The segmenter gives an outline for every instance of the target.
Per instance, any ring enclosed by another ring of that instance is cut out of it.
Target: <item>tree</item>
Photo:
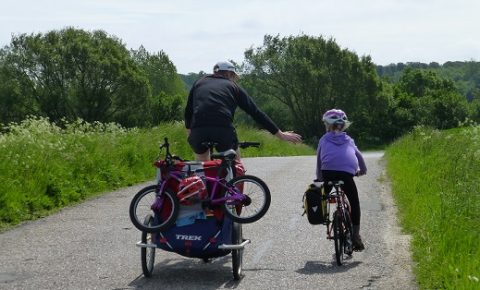
[[[185,89],[189,91],[190,89],[193,85],[195,81],[202,77],[206,75],[207,73],[203,71],[198,72],[200,73],[189,73],[186,75],[179,74],[180,77],[184,83],[185,87]]]
[[[393,115],[395,123],[403,124],[402,133],[407,132],[416,125],[425,125],[440,129],[444,129],[456,127],[461,122],[468,116],[468,107],[467,100],[457,90],[453,81],[440,77],[437,73],[428,70],[407,68],[396,85],[395,98],[397,102],[395,112]],[[409,112],[408,116],[405,112]]]
[[[148,110],[152,118],[151,122],[155,125],[163,121],[180,120],[183,118],[183,107],[186,101],[186,90],[183,81],[177,73],[176,68],[167,55],[162,51],[152,54],[147,52],[142,45],[138,50],[131,50],[134,61],[145,74],[149,81],[152,95],[148,103]]]
[[[146,51],[144,47],[140,46],[139,50],[132,50],[131,53],[135,62],[146,75],[150,83],[152,90],[152,95],[157,95],[162,92],[168,95],[173,95],[181,93],[185,93],[184,86],[182,79],[178,76],[176,68],[167,55],[162,51],[152,54]]]
[[[49,117],[53,122],[63,118],[72,119],[81,118],[87,121],[115,121],[127,126],[134,126],[146,121],[142,111],[145,107],[146,101],[149,94],[148,80],[135,64],[131,58],[128,51],[120,40],[99,30],[91,32],[72,28],[66,28],[58,31],[51,31],[45,34],[24,34],[13,36],[10,46],[6,47],[5,52],[3,69],[5,74],[10,77],[10,87],[16,87],[19,92],[16,96],[21,96],[27,100],[22,104],[30,104],[31,108],[24,110]]]
[[[359,58],[355,53],[339,47],[333,39],[326,40],[322,37],[313,37],[304,35],[284,37],[265,35],[263,46],[249,49],[245,53],[246,62],[244,66],[246,73],[255,77],[258,92],[267,98],[275,98],[290,109],[292,117],[294,128],[307,137],[311,137],[315,140],[324,133],[324,126],[321,119],[324,111],[335,107],[345,110],[351,119],[361,121],[366,134],[370,136],[379,134],[378,130],[374,130],[379,118],[385,117],[385,107],[389,102],[380,94],[382,86],[370,57]]]

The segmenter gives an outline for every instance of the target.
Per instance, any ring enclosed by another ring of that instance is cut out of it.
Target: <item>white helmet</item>
[[[226,61],[222,61],[220,62],[219,62],[214,65],[213,72],[215,73],[219,71],[230,71],[235,73],[236,75],[236,70],[234,65],[230,62]]]
[[[331,109],[324,113],[322,120],[323,120],[326,125],[334,125],[338,126],[343,130],[347,128],[350,124],[350,123],[345,112],[339,109]]]

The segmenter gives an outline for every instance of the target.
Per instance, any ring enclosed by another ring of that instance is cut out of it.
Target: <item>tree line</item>
[[[35,34],[22,34],[12,36],[11,44],[0,50],[0,122],[5,123],[22,121],[28,114],[47,117],[54,122],[60,122],[64,119],[73,120],[80,118],[86,121],[115,122],[129,127],[154,125],[161,122],[179,118],[178,112],[184,103],[185,87],[177,73],[176,68],[164,52],[150,53],[143,48],[129,51],[119,39],[100,30],[91,32],[72,28],[66,28],[61,30]]]
[[[441,129],[455,128],[467,120],[480,121],[480,95],[477,93],[480,87],[480,67],[478,63],[468,62],[465,69],[457,63],[448,63],[443,66],[469,71],[463,78],[463,86],[467,81],[473,93],[471,99],[467,98],[466,90],[462,90],[462,83],[459,78],[454,78],[451,70],[441,72],[432,68],[408,66],[403,68],[396,79],[389,78],[384,74],[379,74],[379,67],[374,64],[369,56],[358,56],[354,52],[339,47],[333,39],[305,35],[285,37],[266,35],[263,45],[246,51],[243,67],[245,72],[244,84],[257,98],[259,102],[275,120],[285,120],[285,124],[292,124],[291,128],[299,131],[313,143],[325,132],[321,118],[323,111],[332,108],[340,108],[346,111],[353,124],[349,130],[359,144],[370,146],[386,144],[408,132],[418,125]]]
[[[324,132],[321,116],[324,111],[331,108],[342,108],[354,123],[349,130],[361,146],[385,145],[420,124],[441,129],[456,127],[467,119],[480,121],[480,71],[478,63],[468,62],[465,66],[455,63],[421,65],[414,63],[392,65],[384,67],[375,65],[369,56],[361,56],[338,45],[332,38],[304,35],[281,37],[277,35],[266,35],[262,45],[245,50],[245,60],[236,63],[242,75],[240,83],[254,98],[258,105],[283,128],[298,131],[313,145]],[[45,116],[54,122],[81,119],[86,121],[115,122],[127,127],[150,127],[169,121],[181,120],[188,90],[196,79],[206,72],[178,74],[175,66],[164,52],[150,53],[144,47],[129,51],[119,39],[102,31],[91,32],[73,28],[66,28],[45,33],[13,35],[10,45],[0,49],[0,122],[4,124],[21,121],[29,115]],[[250,118],[240,111],[236,114],[236,122],[256,126]]]

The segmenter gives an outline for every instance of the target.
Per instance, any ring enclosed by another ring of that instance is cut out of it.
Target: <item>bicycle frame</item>
[[[223,161],[219,168],[219,174],[214,177],[205,176],[201,176],[202,180],[212,184],[211,191],[208,193],[210,205],[215,205],[226,204],[229,205],[236,205],[246,199],[245,195],[234,186],[228,186],[225,178],[219,176],[222,169],[230,170],[230,167],[226,166]],[[170,179],[174,179],[179,182],[183,179],[186,174],[191,174],[198,173],[204,171],[204,169],[188,170],[189,171],[177,170],[173,170],[167,169],[168,171],[165,178],[163,180],[159,178],[158,182],[157,201],[152,205],[152,209],[156,208],[160,209],[163,203],[162,194],[166,188]],[[224,196],[219,198],[215,198],[215,194],[220,187],[230,193],[228,196]],[[159,177],[162,173],[158,173]]]
[[[337,183],[333,184],[334,191],[329,193],[326,195],[327,203],[327,210],[329,214],[329,217],[327,221],[327,239],[333,239],[333,224],[331,219],[330,221],[330,202],[332,199],[335,201],[337,213],[338,212],[344,213],[342,209],[347,208],[350,212],[350,207],[348,206],[348,202],[345,194],[341,187],[341,184]],[[346,217],[342,217],[343,220]]]

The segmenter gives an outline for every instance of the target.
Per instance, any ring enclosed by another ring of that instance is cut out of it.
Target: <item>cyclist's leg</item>
[[[195,154],[195,159],[198,161],[206,161],[210,160],[210,155],[209,148],[205,147],[202,143],[209,140],[205,140],[209,131],[207,128],[202,127],[200,128],[192,128],[187,140]]]
[[[353,244],[354,250],[359,251],[364,250],[364,245],[360,233],[360,221],[361,215],[360,204],[358,195],[358,191],[352,175],[346,173],[343,179],[344,183],[344,190],[349,200],[351,209],[351,215],[353,227]]]
[[[200,154],[195,153],[195,159],[196,161],[200,161],[204,162],[205,161],[209,161],[210,159],[210,154],[208,150],[204,153]]]
[[[358,191],[355,183],[353,179],[353,175],[347,173],[343,173],[345,174],[342,174],[342,179],[344,181],[344,185],[343,187],[344,191],[347,196],[350,203],[351,210],[352,220],[353,225],[360,225],[361,212],[360,208],[360,204],[358,195]]]

